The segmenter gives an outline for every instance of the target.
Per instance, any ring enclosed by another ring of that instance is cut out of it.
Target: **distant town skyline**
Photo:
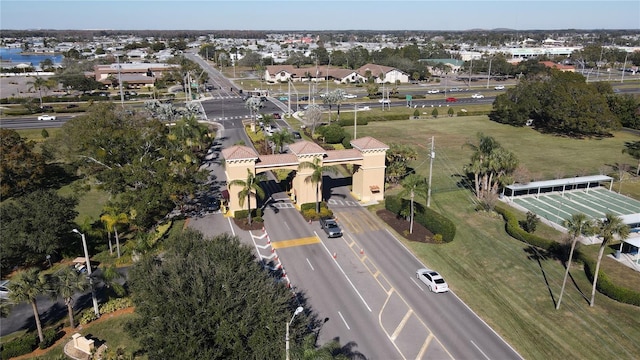
[[[372,30],[459,31],[475,29],[554,30],[574,29],[587,30],[612,29],[640,30],[640,1],[573,0],[563,1],[540,0],[536,1],[505,0],[491,1],[394,1],[360,0],[330,1],[299,0],[279,1],[261,0],[257,1],[179,0],[47,0],[3,0],[0,4],[0,29],[7,30],[44,29],[61,30],[256,30],[273,31]]]

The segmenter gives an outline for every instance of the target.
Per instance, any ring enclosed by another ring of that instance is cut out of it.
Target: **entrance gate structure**
[[[300,164],[306,162],[314,163],[315,160],[319,166],[328,166],[348,164],[352,164],[352,195],[362,203],[384,200],[384,188],[386,151],[390,148],[385,144],[372,137],[363,137],[350,142],[353,148],[342,150],[326,150],[311,141],[299,141],[289,146],[290,154],[259,155],[254,149],[246,146],[237,145],[221,150],[225,163],[225,171],[228,185],[235,179],[246,180],[249,172],[255,175],[272,170],[285,169],[297,171],[292,181],[292,197],[297,207],[301,204],[316,202],[316,185],[308,180],[314,170],[310,168],[300,168]],[[240,185],[226,186],[229,194],[228,207],[232,214],[243,209],[238,194],[242,189]],[[252,198],[250,203],[254,206],[258,205],[256,199]],[[247,203],[245,198],[245,208]]]

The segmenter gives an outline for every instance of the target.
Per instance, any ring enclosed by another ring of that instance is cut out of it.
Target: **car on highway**
[[[286,96],[281,96],[277,99],[280,101],[288,101],[288,97]]]
[[[330,238],[334,237],[338,237],[342,236],[342,232],[339,226],[334,218],[328,217],[324,217],[320,218],[320,223],[321,227]]]
[[[471,96],[471,97],[475,99],[480,99],[485,97],[484,95],[477,93],[476,93]]]
[[[0,299],[5,299],[5,300],[9,299],[9,295],[10,291],[8,286],[9,282],[9,280],[2,280],[0,283]]]
[[[427,93],[432,94],[438,94],[440,91],[437,89],[431,89],[427,91]]]
[[[504,90],[505,88],[505,86],[503,85],[497,85],[499,86],[495,86],[494,89],[497,90]]]
[[[437,293],[447,292],[449,290],[448,285],[442,276],[436,271],[424,268],[416,270],[416,277],[422,281],[428,287],[429,291]]]
[[[36,118],[40,121],[55,121],[57,116],[44,114],[37,117],[39,118]]]
[[[379,103],[386,104],[390,104],[390,99],[382,99],[378,100]]]
[[[357,98],[357,95],[353,94],[344,94],[344,98],[347,99],[352,99]]]
[[[450,102],[457,102],[457,98],[453,97],[447,97],[445,101],[449,103]]]
[[[298,99],[301,101],[308,101],[309,99],[309,97],[307,96],[303,96]]]
[[[455,88],[452,88],[448,91],[451,92],[460,92],[465,91],[461,88],[453,87]]]

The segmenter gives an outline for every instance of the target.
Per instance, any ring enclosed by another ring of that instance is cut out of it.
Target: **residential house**
[[[116,82],[119,77],[124,85],[125,83],[131,88],[153,87],[157,78],[161,78],[167,72],[179,66],[160,63],[124,63],[122,64],[98,65],[94,66],[94,70],[93,75],[97,81],[109,86]]]

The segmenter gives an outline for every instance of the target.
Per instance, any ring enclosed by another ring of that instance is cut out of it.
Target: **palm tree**
[[[40,342],[44,341],[42,327],[37,306],[37,297],[45,293],[47,288],[47,280],[43,274],[39,273],[38,268],[29,268],[29,269],[16,273],[9,284],[10,294],[10,299],[16,303],[20,302],[27,301],[31,304],[36,324],[38,335]]]
[[[85,275],[78,272],[71,267],[65,266],[54,274],[54,278],[53,289],[54,293],[63,298],[68,311],[68,315],[71,329],[75,327],[73,312],[73,296],[78,292],[83,292],[88,289],[90,285],[88,279]]]
[[[561,290],[556,308],[556,310],[559,309],[562,299],[572,260],[573,255],[579,235],[591,235],[593,231],[593,225],[590,219],[583,213],[577,213],[572,215],[572,217],[563,221],[563,226],[567,229],[571,239],[571,246],[568,260],[566,265],[566,269]]]
[[[274,143],[280,152],[282,152],[282,148],[284,144],[288,144],[294,142],[293,136],[289,131],[285,129],[285,130],[277,132],[275,132],[272,136],[271,134],[271,139]]]
[[[240,206],[243,206],[245,198],[247,199],[248,211],[248,222],[250,226],[252,222],[251,211],[251,206],[250,204],[251,196],[255,196],[260,199],[264,198],[265,194],[264,190],[259,186],[259,182],[265,180],[262,174],[256,176],[250,171],[252,170],[247,169],[248,176],[246,180],[236,179],[229,183],[229,187],[234,186],[240,186],[243,188],[238,192],[239,202]]]
[[[606,213],[604,219],[598,220],[597,227],[599,235],[602,239],[602,242],[599,249],[596,267],[594,275],[590,305],[593,308],[595,301],[595,295],[600,266],[604,250],[608,243],[613,240],[616,234],[620,240],[624,240],[629,236],[630,230],[629,226],[624,223],[621,218],[611,213]]]
[[[426,199],[428,194],[428,183],[425,178],[414,173],[407,176],[402,182],[403,189],[398,195],[403,196],[410,195],[411,206],[410,209],[410,234],[412,234],[414,219],[414,199],[416,195]]]
[[[334,174],[338,173],[337,167],[331,166],[321,166],[321,158],[314,158],[313,162],[303,162],[299,164],[299,169],[312,169],[313,171],[311,175],[304,179],[305,182],[310,182],[316,186],[316,213],[320,213],[320,188],[324,172],[328,172]]]
[[[117,271],[116,265],[111,265],[107,267],[102,267],[102,271],[97,274],[97,278],[104,284],[106,288],[112,290],[115,294],[119,296],[123,296],[126,292],[126,288],[115,280],[117,280],[123,277],[123,275]]]
[[[52,82],[41,77],[36,77],[35,80],[27,82],[27,85],[30,85],[29,90],[34,89],[38,91],[40,103],[40,107],[42,108],[43,104],[42,91],[44,90],[42,89],[47,90],[52,88]]]
[[[102,222],[106,225],[108,232],[114,232],[116,243],[117,253],[117,257],[120,258],[121,256],[119,237],[117,226],[121,224],[127,224],[129,220],[127,214],[123,213],[117,213],[113,209],[109,209],[107,213],[103,214],[100,218]]]

